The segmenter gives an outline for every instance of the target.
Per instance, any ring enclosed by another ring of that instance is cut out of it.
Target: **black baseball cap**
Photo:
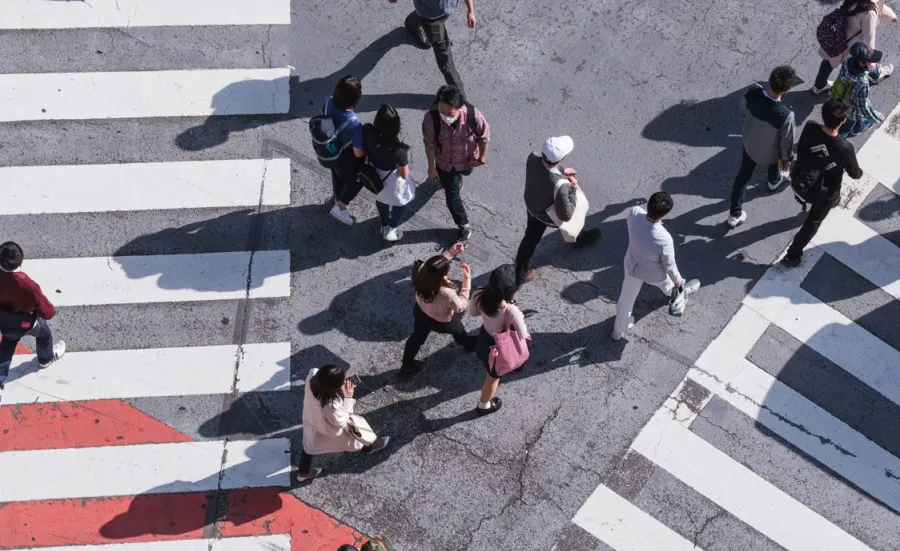
[[[883,52],[879,50],[870,49],[866,43],[862,42],[857,42],[852,45],[849,52],[851,57],[857,62],[878,63],[883,59]]]

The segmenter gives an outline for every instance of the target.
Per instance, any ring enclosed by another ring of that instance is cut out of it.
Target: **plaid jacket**
[[[424,143],[426,150],[435,151],[435,159],[436,167],[444,172],[453,169],[460,171],[465,171],[473,168],[479,153],[479,144],[490,142],[490,127],[480,111],[476,108],[475,113],[476,127],[470,131],[467,125],[467,108],[464,104],[460,109],[459,116],[455,125],[451,126],[440,120],[441,128],[439,138],[441,148],[437,147],[433,118],[430,111],[426,111],[422,124]]]

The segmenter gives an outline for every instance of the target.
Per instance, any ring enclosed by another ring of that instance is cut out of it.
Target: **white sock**
[[[487,402],[479,402],[478,406],[476,406],[480,409],[490,409],[492,406],[491,400]]]

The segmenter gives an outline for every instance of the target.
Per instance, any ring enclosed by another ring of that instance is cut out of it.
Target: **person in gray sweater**
[[[553,228],[558,227],[546,212],[554,206],[556,216],[563,222],[571,220],[574,214],[578,187],[577,172],[572,168],[563,168],[559,165],[574,148],[574,141],[568,136],[548,138],[543,145],[541,153],[531,153],[526,162],[526,172],[524,198],[527,211],[527,222],[525,234],[518,248],[516,259],[516,284],[520,285],[534,278],[535,271],[528,268],[537,246],[548,227]],[[576,241],[575,245],[586,245],[595,243],[599,240],[601,231],[597,228],[581,230]],[[563,178],[569,182],[557,190],[557,183]]]
[[[740,111],[744,117],[743,134],[743,153],[741,166],[734,182],[731,198],[730,213],[727,224],[732,229],[746,221],[747,215],[743,208],[745,192],[756,165],[768,165],[768,189],[774,193],[789,179],[782,174],[787,171],[794,156],[793,148],[795,137],[795,116],[791,109],[781,102],[781,98],[796,82],[796,74],[793,68],[786,66],[778,66],[770,73],[768,91],[758,84],[752,85],[741,100]]]

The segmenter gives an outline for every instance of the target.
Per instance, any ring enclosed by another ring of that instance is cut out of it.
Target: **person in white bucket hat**
[[[533,152],[527,157],[524,197],[527,213],[527,222],[525,234],[518,248],[516,259],[516,272],[517,286],[534,279],[535,271],[528,268],[538,244],[547,228],[555,228],[577,216],[583,216],[586,210],[586,199],[578,187],[577,172],[574,168],[562,168],[561,163],[574,150],[574,140],[568,136],[550,137],[544,142],[541,153]],[[601,232],[598,228],[580,230],[573,244],[582,246],[595,243],[599,240]],[[579,205],[579,194],[585,203]],[[576,205],[580,212],[576,213]]]

